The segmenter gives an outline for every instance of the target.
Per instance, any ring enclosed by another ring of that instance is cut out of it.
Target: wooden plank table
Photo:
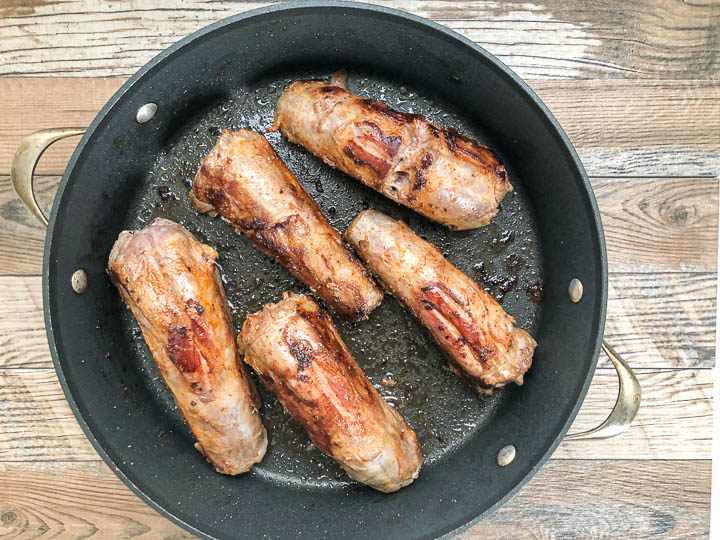
[[[601,210],[608,246],[610,285],[606,338],[632,363],[643,387],[643,405],[633,427],[620,438],[603,441],[563,443],[548,464],[505,506],[464,534],[464,538],[579,537],[703,537],[709,532],[712,410],[718,243],[718,175],[720,171],[720,6],[712,1],[590,1],[470,2],[443,0],[377,2],[433,19],[478,42],[521,75],[549,106],[568,133],[588,170]],[[43,325],[40,277],[44,231],[15,196],[9,181],[10,161],[21,137],[39,128],[87,124],[124,80],[162,49],[202,26],[263,3],[192,0],[156,8],[151,1],[3,0],[0,4],[0,532],[1,538],[184,537],[189,536],[136,498],[102,462],[84,436],[65,401],[51,363]],[[597,425],[609,411],[617,390],[615,373],[603,357],[573,431]],[[38,168],[39,200],[47,208],[76,140],[66,140],[49,149]]]

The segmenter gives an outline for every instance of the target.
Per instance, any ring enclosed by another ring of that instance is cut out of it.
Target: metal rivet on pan
[[[84,270],[80,269],[73,273],[71,280],[71,285],[74,291],[78,294],[83,294],[87,289],[88,283],[86,274]]]
[[[136,121],[142,124],[147,122],[151,120],[155,115],[158,109],[157,104],[153,103],[147,103],[139,108],[136,114]]]
[[[507,445],[500,450],[497,455],[497,464],[502,467],[509,465],[515,458],[516,454],[516,448],[512,445]]]
[[[568,292],[569,292],[569,296],[572,302],[576,303],[580,301],[583,295],[583,286],[581,281],[577,278],[573,278],[570,282]]]

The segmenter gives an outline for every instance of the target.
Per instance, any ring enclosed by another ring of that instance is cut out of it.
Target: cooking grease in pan
[[[236,327],[240,328],[247,313],[255,312],[268,302],[278,301],[284,291],[307,292],[302,284],[223,222],[195,212],[186,195],[202,158],[207,154],[222,129],[248,128],[263,132],[272,122],[274,104],[285,86],[295,79],[329,77],[330,71],[282,72],[273,73],[228,96],[215,96],[194,106],[170,135],[167,144],[133,201],[125,228],[138,229],[159,216],[179,221],[202,241],[214,247],[220,254],[218,261]],[[512,156],[501,155],[516,190],[503,199],[500,212],[489,226],[471,231],[454,232],[386,199],[373,190],[327,166],[301,148],[287,142],[277,132],[266,135],[273,147],[324,211],[331,224],[343,233],[360,210],[371,207],[407,222],[413,230],[436,245],[450,261],[490,291],[517,320],[519,326],[535,334],[541,305],[531,301],[525,291],[542,279],[539,238],[534,216],[520,179],[514,175]],[[492,396],[478,396],[461,384],[429,337],[392,296],[388,295],[367,321],[351,324],[332,316],[351,353],[384,398],[402,414],[418,435],[427,468],[458,447],[475,431],[483,429],[503,402],[522,390],[514,385],[496,390]],[[259,385],[264,403],[263,418],[271,443],[265,459],[252,472],[273,481],[322,487],[338,486],[349,483],[340,468],[313,446],[299,426],[292,421],[272,395]],[[436,123],[454,127],[499,151],[479,128],[446,100],[377,74],[349,69],[349,90],[383,101],[400,110],[423,114]],[[140,369],[168,420],[168,429],[187,431],[189,446],[192,439],[140,336],[130,313],[123,312],[124,332],[136,351],[130,369]]]

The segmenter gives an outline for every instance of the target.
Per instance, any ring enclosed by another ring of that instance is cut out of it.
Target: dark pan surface
[[[221,220],[197,214],[186,195],[202,158],[208,153],[221,129],[249,128],[262,132],[271,125],[275,102],[286,85],[296,79],[329,77],[328,71],[299,69],[275,71],[191,111],[169,140],[134,196],[123,227],[136,230],[160,216],[180,222],[202,241],[216,248],[228,298],[238,331],[247,315],[261,309],[266,303],[278,301],[284,291],[308,292],[305,286]],[[281,157],[323,209],[333,226],[343,233],[357,213],[370,206],[406,221],[415,231],[436,245],[453,263],[492,292],[517,319],[520,326],[535,334],[538,324],[538,303],[530,300],[526,290],[542,280],[541,246],[533,212],[521,179],[514,173],[511,160],[505,159],[515,191],[503,200],[501,211],[490,226],[471,231],[452,231],[396,204],[340,172],[332,169],[300,147],[289,143],[276,132],[267,137]],[[399,410],[419,436],[427,469],[465,442],[469,436],[492,419],[497,408],[517,390],[513,384],[489,396],[477,396],[451,374],[439,350],[422,328],[390,295],[368,320],[353,324],[333,318],[351,352],[384,398]],[[326,487],[347,484],[347,477],[333,461],[314,448],[301,428],[286,414],[273,396],[260,384],[264,402],[263,420],[269,432],[270,446],[266,458],[255,469],[256,473],[274,481]],[[383,101],[402,111],[420,113],[442,125],[451,126],[495,148],[479,126],[469,121],[456,106],[410,83],[347,66],[351,91]],[[143,372],[146,389],[168,416],[168,429],[181,430],[191,446],[192,437],[159,374],[130,312],[117,306],[126,340],[135,344],[131,355],[116,360],[120,374],[125,368]],[[393,380],[396,386],[382,385],[382,380]]]
[[[45,249],[43,291],[50,350],[69,404],[94,447],[117,475],[151,506],[194,533],[209,537],[289,538],[431,538],[462,529],[503,502],[533,475],[561,441],[581,404],[596,363],[604,321],[607,290],[604,243],[597,208],[582,166],[559,125],[528,87],[499,62],[467,40],[431,22],[384,8],[341,2],[304,2],[264,8],[222,21],[187,38],[157,57],[122,87],[97,116],[70,161],[51,214]],[[199,163],[223,127],[264,129],[269,123],[274,100],[287,82],[302,75],[327,76],[336,68],[349,69],[351,89],[403,109],[421,113],[490,144],[504,158],[517,191],[503,201],[501,213],[488,228],[454,234],[390,202],[273,135],[268,138],[341,232],[366,204],[403,219],[447,253],[450,260],[499,295],[503,281],[517,272],[519,282],[504,296],[504,306],[540,343],[523,387],[510,386],[489,398],[472,396],[449,372],[429,338],[390,296],[368,320],[351,326],[333,317],[359,364],[418,432],[428,462],[412,485],[388,496],[347,482],[336,466],[320,455],[266,393],[264,416],[273,443],[267,459],[252,472],[238,477],[219,476],[199,455],[152,363],[135,324],[104,273],[109,252],[120,230],[139,227],[159,214],[178,220],[218,251],[236,324],[287,289],[301,291],[305,288],[220,221],[194,214],[185,195]],[[70,289],[70,276],[80,267],[88,273],[89,289],[81,297]],[[150,101],[159,104],[157,115],[145,125],[135,122],[137,108]],[[517,446],[517,457],[508,467],[497,467],[497,451],[508,443]],[[567,285],[574,276],[582,280],[585,294],[578,305],[568,301]],[[539,307],[529,301],[524,287],[544,280],[544,300]],[[525,263],[515,271],[507,267],[510,256]],[[391,372],[395,387],[380,384]]]

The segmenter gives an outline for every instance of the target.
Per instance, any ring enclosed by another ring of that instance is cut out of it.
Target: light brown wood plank
[[[13,187],[9,176],[0,176],[0,275],[40,275],[42,271],[42,263],[46,229],[27,208],[17,195]],[[47,216],[60,180],[60,176],[37,176],[34,183],[36,199]]]
[[[621,148],[613,148],[577,147],[576,150],[588,175],[593,176],[618,177],[712,177],[717,178],[720,174],[720,152],[716,149],[706,149],[694,146],[684,146],[665,145],[654,147],[639,147],[631,149]]]
[[[715,360],[715,339],[717,274],[623,274],[615,273],[609,275],[609,294],[605,332],[605,338],[635,367],[713,367]],[[603,358],[602,362],[609,366],[609,362]]]
[[[641,407],[631,427],[620,436],[612,439],[593,441],[563,441],[554,454],[553,458],[596,459],[709,459],[712,454],[712,411],[713,385],[712,370],[706,369],[658,370],[635,369],[642,391]],[[596,427],[608,416],[616,400],[618,387],[615,371],[611,369],[598,369],[594,375],[592,383],[582,407],[569,433],[581,432]]]
[[[718,250],[718,178],[678,178],[635,178],[631,179],[613,178],[591,178],[592,187],[597,199],[603,224],[608,255],[608,267],[611,272],[712,271],[717,270]]]
[[[556,451],[554,458],[601,459],[711,459],[712,401],[712,369],[659,370],[641,369],[636,372],[643,390],[643,403],[634,424],[621,437],[602,441],[565,442]],[[58,383],[54,369],[0,369],[0,401],[6,405],[0,410],[0,462],[59,461],[91,461],[100,459],[75,420]],[[617,394],[616,372],[609,369],[598,369],[594,376],[592,387],[572,428],[573,433],[593,427],[604,420],[614,404]]]
[[[0,174],[9,174],[13,155],[23,137],[40,129],[59,127],[86,127],[125,80],[124,78],[82,78],[71,82],[67,79],[0,78]],[[55,143],[46,151],[36,170],[36,174],[63,174],[72,153],[80,140],[80,137],[72,137]]]
[[[720,143],[720,86],[717,81],[619,81],[611,79],[573,81],[569,92],[567,81],[547,80],[530,80],[530,85],[553,113],[564,128],[574,145],[578,147],[599,147],[634,148],[640,144],[648,147],[672,144],[711,148],[717,148]]]
[[[97,461],[101,459],[92,447],[79,426],[64,396],[54,371],[50,369],[38,370],[0,370],[0,380],[2,384],[0,390],[3,406],[0,410],[0,422],[4,428],[0,432],[0,462],[47,461],[63,460],[68,461]]]
[[[593,178],[592,182],[599,204],[604,224],[611,271],[711,271],[716,268],[718,203],[717,198],[717,179],[637,179]],[[17,197],[8,178],[0,175],[0,227],[4,233],[0,238],[0,275],[22,275],[39,274],[41,270],[45,231]],[[38,200],[47,214],[60,177],[38,176],[35,181]]]
[[[603,222],[611,272],[711,272],[717,270],[718,206],[718,180],[714,178],[591,178],[592,183],[599,205]],[[8,177],[0,176],[0,252],[0,275],[29,275],[41,273],[45,234],[45,229],[25,207],[15,193]],[[60,177],[38,176],[35,183],[38,201],[48,214]]]
[[[488,518],[459,537],[465,540],[500,539],[577,538],[655,538],[694,539],[709,535],[711,466],[707,461],[692,462],[576,461],[552,460],[512,499]]]
[[[10,367],[35,368],[48,368],[52,366],[44,325],[41,284],[40,275],[31,277],[0,277],[0,290],[2,297],[0,304],[0,368]]]
[[[716,273],[622,274],[610,274],[609,283],[610,287],[605,337],[634,367],[644,368],[713,367],[715,357]],[[3,292],[3,300],[0,304],[0,367],[19,367],[30,368],[50,366],[42,310],[41,277],[0,276],[0,288]],[[603,365],[609,366],[606,360],[602,359]]]
[[[711,467],[710,461],[628,461],[552,460],[543,467],[527,485],[500,509],[459,537],[464,539],[527,538],[641,538],[704,538],[709,534]],[[20,463],[0,465],[4,489],[0,491],[0,537],[21,539],[46,538],[193,538],[148,507],[117,479],[103,463]]]
[[[149,507],[128,489],[110,470],[103,462],[88,463],[60,463],[0,465],[3,488],[0,492],[0,537],[28,540],[38,538],[144,538],[163,538],[167,539],[194,538]]]
[[[541,3],[513,2],[480,2],[441,0],[392,0],[374,3],[401,9],[436,20],[483,46],[525,78],[694,78],[711,78],[718,73],[717,11],[712,6],[693,3],[648,0],[631,4],[621,1],[568,3],[561,0],[545,0]],[[223,18],[263,4],[244,2],[213,2],[198,0],[185,2],[171,13],[128,1],[108,3],[99,1],[33,2],[30,6],[25,2],[10,0],[0,14],[0,29],[5,33],[0,48],[0,75],[23,75],[128,76],[162,50],[195,30]]]
[[[553,81],[531,80],[530,84],[548,105],[568,133],[579,153],[589,174],[599,176],[718,176],[720,171],[720,86],[700,81],[571,81]],[[62,126],[87,126],[106,102],[126,79],[109,77],[100,78],[0,78],[0,174],[8,174],[13,153],[24,136],[39,129]],[[37,169],[37,174],[62,174],[80,137],[59,141],[47,151]]]
[[[711,78],[718,70],[716,29],[719,23],[717,11],[712,7],[680,2],[650,0],[630,3],[619,1],[598,3],[589,1],[568,3],[561,0],[544,0],[536,3],[502,2],[491,12],[457,16],[459,20],[442,22],[485,48],[524,78],[566,78],[571,77],[594,78],[675,78],[680,79]],[[457,5],[458,12],[466,6]]]

